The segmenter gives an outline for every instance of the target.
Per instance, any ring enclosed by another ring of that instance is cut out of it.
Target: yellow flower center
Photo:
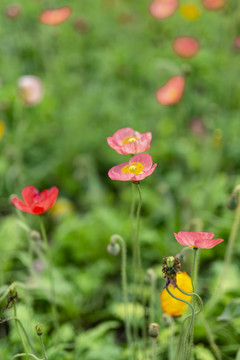
[[[196,20],[200,15],[200,10],[193,4],[189,4],[191,3],[183,5],[180,8],[180,12],[182,16],[189,20]]]
[[[129,144],[127,143],[138,141],[136,140],[141,140],[139,138],[132,136],[134,137],[127,137],[122,141],[122,145]]]
[[[123,174],[128,173],[132,173],[136,175],[138,175],[142,173],[143,172],[143,168],[144,168],[143,164],[139,162],[133,162],[125,166],[121,169],[121,173]]]

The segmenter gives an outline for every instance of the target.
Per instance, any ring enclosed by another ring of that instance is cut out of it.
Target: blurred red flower
[[[45,190],[43,190],[40,194],[39,192],[35,187],[31,185],[24,188],[21,193],[24,201],[23,201],[15,196],[13,196],[11,200],[15,207],[24,212],[37,215],[45,212],[48,210],[55,204],[59,191],[57,187],[53,187],[49,189]]]
[[[188,247],[200,248],[205,249],[209,249],[224,241],[223,239],[213,239],[214,234],[212,233],[202,232],[180,231],[182,232],[174,233],[175,239],[182,245]]]
[[[135,154],[144,152],[148,150],[149,149],[152,138],[152,134],[151,132],[147,132],[142,134],[140,132],[136,131],[129,127],[124,128],[120,129],[114,133],[112,137],[107,137],[107,141],[110,147],[117,151],[120,154]]]
[[[223,7],[226,3],[226,1],[224,0],[203,0],[203,5],[206,9],[211,10],[217,10]]]
[[[200,47],[200,45],[197,39],[191,36],[182,36],[176,38],[173,43],[173,49],[177,55],[183,58],[191,58],[195,56],[199,51]]]
[[[54,9],[48,9],[42,12],[39,16],[39,21],[44,24],[47,25],[52,25],[52,26],[60,24],[67,20],[70,16],[72,12],[72,11],[71,7],[67,6],[62,6],[62,7]]]
[[[185,87],[185,78],[182,76],[175,76],[171,78],[164,85],[156,91],[156,97],[158,102],[162,105],[172,105],[180,101],[183,95],[183,94]]]

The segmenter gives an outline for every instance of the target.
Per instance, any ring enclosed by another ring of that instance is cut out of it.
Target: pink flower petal
[[[149,141],[140,141],[142,140],[138,141],[131,142],[122,146],[122,150],[121,150],[123,154],[134,154],[141,153],[146,151],[150,148],[150,144]]]
[[[191,58],[195,56],[199,51],[200,50],[200,46],[198,41],[196,38],[189,36],[182,36],[176,38],[173,43],[173,49],[177,55],[183,58]]]
[[[176,239],[180,244],[184,246],[200,248],[207,249],[211,248],[225,240],[221,239],[213,239],[214,233],[200,232],[182,231],[178,233],[174,233],[174,235]]]
[[[72,12],[72,11],[71,7],[67,6],[62,6],[62,7],[54,9],[49,9],[42,12],[39,16],[39,21],[43,24],[48,25],[52,25],[52,26],[60,24],[67,20],[70,16]]]
[[[209,10],[217,10],[221,8],[225,5],[226,5],[226,0],[203,0],[202,2],[204,7]]]
[[[150,14],[155,18],[160,20],[165,19],[173,15],[177,9],[179,4],[178,0],[155,0],[153,1],[152,1],[149,7]]]
[[[182,76],[174,76],[167,81],[167,83],[157,90],[156,95],[157,101],[162,105],[166,106],[175,104],[180,101],[183,95],[185,87],[185,78]]]
[[[235,37],[234,44],[237,49],[240,49],[240,35],[239,35]]]
[[[144,171],[144,173],[139,175],[136,175],[136,180],[138,181],[142,180],[146,177],[151,175],[154,171],[157,165],[156,163],[154,164],[153,164],[152,168],[147,171]]]
[[[135,133],[133,129],[129,127],[128,127],[117,130],[112,136],[115,141],[118,145],[122,145],[123,140],[127,138],[127,137],[131,137],[135,136]]]
[[[152,166],[152,157],[148,154],[137,154],[130,159],[129,163],[138,162],[144,165],[144,169],[143,170],[144,172],[150,170],[150,169]]]
[[[22,100],[25,104],[25,105],[30,106],[36,105],[41,102],[42,99],[44,94],[44,88],[42,82],[38,77],[31,75],[25,75],[21,77],[20,77],[18,81],[18,86]]]

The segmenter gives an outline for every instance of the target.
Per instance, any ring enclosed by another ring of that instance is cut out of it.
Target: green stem
[[[212,294],[212,295],[207,305],[207,313],[211,312],[218,302],[223,292],[224,288],[224,284],[228,271],[231,261],[233,253],[234,246],[237,236],[239,228],[240,222],[240,191],[238,186],[237,186],[235,191],[238,192],[238,205],[236,211],[235,217],[231,230],[225,254],[224,261],[221,273],[216,285],[216,287]]]
[[[52,261],[50,249],[48,243],[46,232],[42,219],[40,217],[40,227],[45,247],[49,265],[49,275],[51,288],[52,304],[52,310],[54,321],[54,326],[56,335],[59,327],[58,316],[56,305],[56,295],[54,282],[53,275]]]
[[[26,356],[28,357],[28,354],[29,352],[27,348],[24,340],[18,326],[17,315],[16,303],[14,301],[13,305],[14,309],[14,315],[15,325],[20,339],[22,343],[24,349],[27,354]],[[25,330],[24,328],[24,330],[25,334],[28,340],[29,340],[28,336]]]
[[[42,335],[39,336],[41,345],[44,358],[44,360],[48,360],[48,359],[45,348],[42,338]]]
[[[16,281],[14,282],[9,286],[7,288],[3,294],[0,298],[0,303],[6,298],[9,293],[11,288],[15,287],[19,287],[25,289],[36,289],[37,287],[37,285],[32,285],[26,284]]]
[[[198,248],[193,247],[193,258],[192,267],[191,278],[193,290],[193,292],[195,292],[197,280],[198,270]],[[189,354],[190,360],[191,358],[191,356],[194,339],[194,324],[195,306],[195,296],[193,296],[192,299],[192,304],[194,309],[193,318],[191,318],[192,324],[192,329],[190,335]]]
[[[171,320],[169,326],[170,333],[169,350],[169,360],[173,360],[174,358],[175,342],[174,336],[175,330],[174,318],[171,317]]]
[[[156,284],[156,277],[154,272],[151,276],[151,290],[150,307],[150,321],[151,323],[154,322],[155,318],[155,300]]]
[[[190,323],[187,332],[185,336],[184,347],[183,359],[186,360],[187,356],[188,339],[191,332],[192,326],[193,326],[194,312],[194,308],[192,304],[185,300],[177,297],[171,293],[168,287],[166,289],[170,296],[171,296],[175,299],[185,303],[191,308],[192,313]]]
[[[33,354],[29,353],[29,354],[24,353],[20,353],[15,355],[10,359],[12,360],[20,357],[27,356],[28,356],[36,360],[44,360],[42,359],[41,359]]]
[[[116,234],[111,237],[110,241],[113,243],[117,241],[120,243],[122,250],[121,254],[123,255],[121,257],[122,261],[121,266],[122,284],[123,298],[124,302],[125,322],[125,328],[128,346],[130,349],[130,358],[133,359],[133,352],[132,341],[130,325],[128,310],[128,294],[127,273],[127,269],[126,271],[127,265],[127,250],[125,240],[119,235]]]
[[[153,338],[152,341],[152,360],[157,360],[157,340]]]

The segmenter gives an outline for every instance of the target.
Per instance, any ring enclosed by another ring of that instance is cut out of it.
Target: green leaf
[[[240,317],[240,298],[238,298],[233,300],[225,307],[225,308],[223,312],[217,319],[217,320],[222,321],[228,321],[238,317]]]

